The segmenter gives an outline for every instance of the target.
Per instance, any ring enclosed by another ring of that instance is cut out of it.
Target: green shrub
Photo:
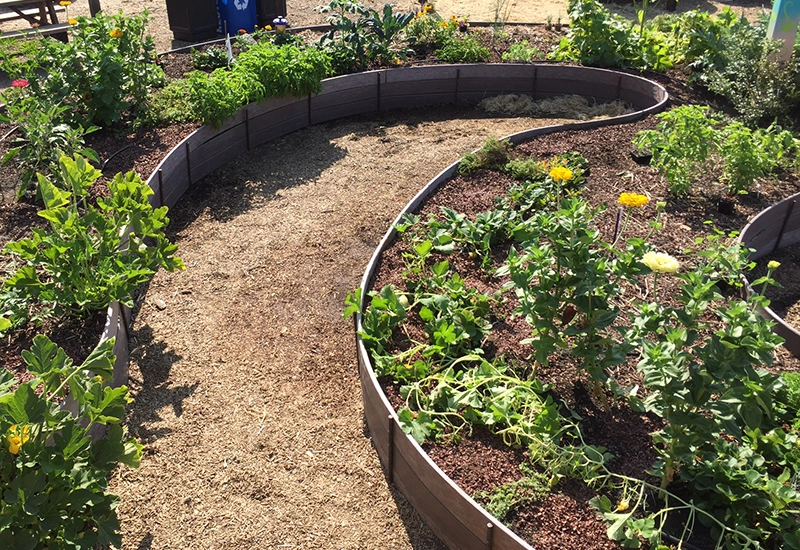
[[[5,115],[0,115],[0,120],[18,126],[11,143],[11,147],[2,160],[3,166],[14,161],[21,170],[21,183],[17,189],[17,194],[19,198],[29,191],[36,172],[51,173],[62,155],[80,154],[98,162],[97,154],[91,149],[84,147],[84,135],[99,129],[94,126],[84,129],[81,125],[72,126],[63,122],[68,116],[69,107],[50,103],[47,98],[29,94],[25,88],[11,90],[3,96],[7,102]]]
[[[194,115],[205,123],[218,126],[235,114],[236,110],[247,103],[261,100],[271,97],[280,97],[289,95],[300,96],[321,91],[321,81],[330,71],[330,59],[326,54],[314,48],[302,48],[292,45],[277,46],[269,42],[259,42],[238,56],[235,64],[229,69],[222,68],[214,70],[211,74],[196,71],[189,74],[189,93]]]
[[[696,176],[703,170],[708,169],[710,156],[717,146],[718,135],[714,127],[720,122],[714,115],[709,112],[709,108],[695,105],[685,105],[657,115],[659,122],[656,130],[648,130],[637,133],[634,139],[634,145],[640,149],[652,151],[651,163],[667,181],[671,192],[676,195],[684,195],[688,193]]]
[[[747,124],[757,124],[784,117],[800,100],[800,72],[796,61],[784,62],[776,56],[781,44],[766,38],[766,27],[762,24],[750,24],[743,20],[741,24],[735,26],[720,40],[720,48],[711,56],[704,58],[703,74],[699,78],[710,90],[728,99]]]
[[[53,101],[70,107],[66,121],[77,125],[102,124],[107,126],[119,121],[123,114],[141,104],[146,100],[154,87],[164,84],[163,70],[155,63],[155,47],[152,37],[144,35],[148,19],[147,12],[137,16],[105,15],[101,12],[95,17],[79,17],[77,24],[70,26],[70,42],[64,43],[48,38],[41,39],[39,48],[33,51],[34,58],[26,65],[27,74],[9,73],[15,78],[20,76],[28,79],[34,92]],[[46,75],[40,78],[41,71]]]
[[[515,43],[510,46],[508,52],[504,52],[502,56],[503,61],[518,63],[520,62],[529,63],[538,58],[542,57],[542,52],[536,46],[530,46],[528,40],[524,40],[521,42]]]
[[[401,32],[415,17],[414,13],[395,13],[391,5],[387,3],[381,12],[365,6],[358,1],[350,0],[330,0],[329,4],[315,9],[321,13],[330,14],[326,20],[333,28],[321,38],[319,43],[320,47],[330,55],[335,73],[341,74],[365,69],[376,63],[385,64],[390,63],[399,58],[404,59],[411,52],[399,45]]]

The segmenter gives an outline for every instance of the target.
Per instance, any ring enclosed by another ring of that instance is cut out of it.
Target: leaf
[[[103,387],[102,400],[90,407],[88,414],[91,422],[95,422],[101,424],[118,423],[122,421],[125,415],[125,411],[126,407],[129,402],[128,389],[125,385],[117,388]]]
[[[34,390],[39,383],[39,381],[35,379],[27,383],[21,385],[13,393],[0,396],[0,413],[12,422],[16,424],[36,424],[44,422],[45,414],[47,410],[47,404],[42,397],[35,394]]]
[[[10,320],[4,317],[0,317],[0,333],[5,332],[12,328],[13,324]]]
[[[115,341],[114,337],[101,341],[97,346],[90,354],[81,366],[81,368],[100,376],[106,381],[110,381],[113,376],[114,365],[116,358],[113,352]]]
[[[431,270],[434,275],[441,277],[445,275],[449,270],[449,262],[445,260],[435,264],[431,266]]]
[[[398,415],[402,430],[406,434],[411,435],[418,444],[421,446],[432,433],[430,428],[431,418],[428,414],[423,412],[417,413],[417,417],[414,419],[414,413],[405,407]]]
[[[41,334],[34,337],[33,345],[30,349],[22,351],[22,356],[31,373],[40,376],[54,372],[63,373],[73,362],[68,358],[64,350],[51,341],[47,336]]]
[[[69,204],[71,195],[68,191],[65,191],[57,187],[41,174],[37,174],[38,182],[38,189],[41,194],[46,210],[52,210],[65,207]]]

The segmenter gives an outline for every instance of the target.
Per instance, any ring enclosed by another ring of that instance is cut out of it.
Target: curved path
[[[385,113],[314,126],[250,151],[211,175],[171,212],[173,237],[188,268],[182,273],[159,273],[151,284],[134,326],[130,385],[135,399],[129,421],[131,431],[147,446],[140,470],[120,469],[111,487],[119,496],[125,549],[188,548],[429,549],[443,548],[403,498],[388,486],[365,429],[351,322],[340,317],[344,296],[355,287],[383,233],[403,205],[438,172],[466,152],[475,149],[490,135],[501,136],[554,121],[486,118],[471,109],[450,107]]]

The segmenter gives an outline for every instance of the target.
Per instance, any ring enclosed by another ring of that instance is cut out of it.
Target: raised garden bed
[[[778,250],[800,243],[800,209],[797,204],[800,194],[796,194],[774,204],[763,211],[749,222],[741,232],[740,239],[743,245],[754,250],[750,258],[755,261],[773,254]],[[759,312],[776,323],[773,330],[785,339],[784,347],[796,357],[800,357],[800,332],[795,327],[788,323],[770,307],[759,308]]]
[[[450,547],[456,549],[532,549],[529,545],[506,527],[498,522],[462,490],[432,461],[424,450],[402,430],[396,412],[386,397],[375,376],[368,353],[361,339],[357,336],[357,349],[365,415],[375,447],[391,481],[395,483],[438,536]],[[585,93],[591,90],[601,94],[597,101],[610,100],[623,97],[637,107],[637,112],[621,117],[531,130],[513,135],[507,138],[516,143],[556,131],[586,129],[636,120],[663,108],[667,98],[665,90],[658,85],[636,77],[612,72],[583,73],[575,67],[547,67],[544,75],[565,75],[562,82],[552,77],[544,82],[536,80],[537,69],[533,67],[535,90],[553,91],[550,95],[565,93],[578,88]],[[397,221],[406,213],[415,211],[430,194],[455,174],[458,162],[447,168],[433,180],[404,208]],[[396,231],[392,228],[385,236],[368,266],[361,284],[361,289],[368,289],[380,256],[395,237]],[[356,320],[356,330],[361,330],[360,316]],[[587,80],[598,76],[599,83]]]

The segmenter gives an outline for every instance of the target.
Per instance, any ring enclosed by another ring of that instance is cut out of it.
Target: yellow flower
[[[78,22],[78,20],[73,18],[71,18],[66,21],[71,25],[76,25]]]
[[[72,3],[71,1],[67,0],[61,0],[60,3],[61,6],[67,7],[71,5]]]
[[[271,25],[266,25],[264,28],[264,30],[268,31],[272,31],[273,30]]]
[[[123,31],[119,29],[114,29],[109,33],[110,37],[117,39],[122,37],[123,35]]]
[[[621,205],[633,208],[642,207],[649,203],[649,198],[645,195],[634,193],[621,193],[621,194],[617,202]]]
[[[568,168],[563,166],[557,166],[550,169],[549,176],[555,181],[567,181],[572,179],[574,175],[572,171]]]
[[[10,432],[7,436],[7,440],[9,444],[9,452],[15,455],[19,453],[21,446],[29,440],[29,426],[24,426],[21,432],[18,429],[17,425],[11,426]]]
[[[617,502],[617,511],[619,512],[623,512],[629,509],[629,501],[628,499],[624,499]]]
[[[440,27],[446,28],[448,25],[449,24],[445,21],[441,21],[439,24]]]
[[[653,271],[659,273],[674,273],[678,271],[680,267],[678,260],[674,257],[668,254],[656,252],[648,252],[642,257],[642,262]]]
[[[773,271],[780,267],[781,263],[774,260],[773,260],[769,262],[767,266],[770,271]]]

